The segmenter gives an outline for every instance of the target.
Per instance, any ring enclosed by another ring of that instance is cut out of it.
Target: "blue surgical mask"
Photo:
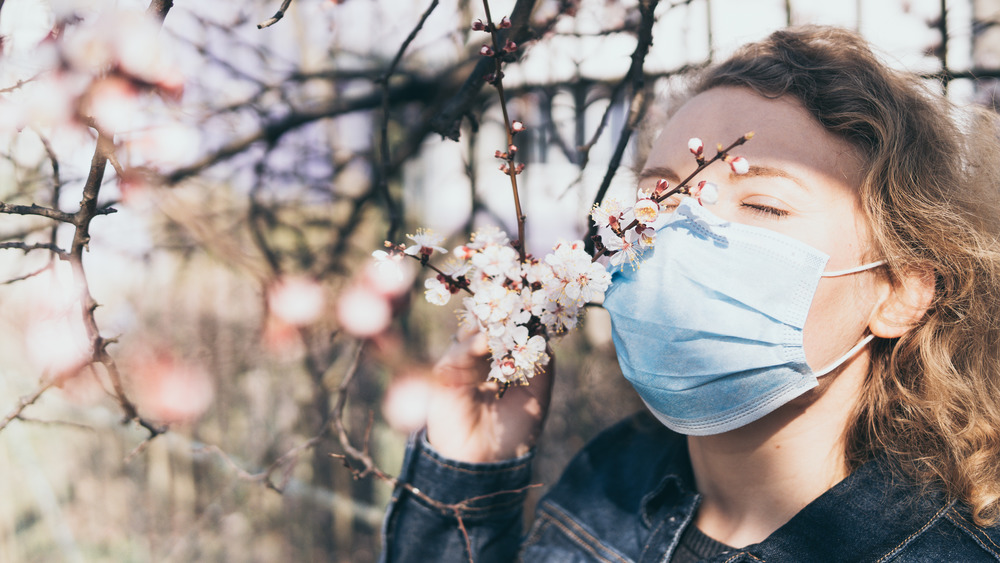
[[[739,428],[764,416],[818,385],[817,378],[837,368],[864,347],[873,337],[867,336],[835,362],[815,372],[807,364],[803,347],[803,327],[820,278],[853,274],[883,264],[875,262],[847,270],[824,272],[829,256],[800,241],[768,229],[725,221],[690,199],[685,199],[658,231],[654,249],[649,249],[636,269],[627,266],[615,274],[603,306],[611,313],[614,343],[623,373],[655,416],[672,430],[689,435],[712,435]]]

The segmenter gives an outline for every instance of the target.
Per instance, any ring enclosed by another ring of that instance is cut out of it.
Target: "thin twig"
[[[18,404],[14,409],[10,411],[0,423],[0,431],[4,430],[9,424],[12,421],[19,418],[24,410],[29,406],[33,405],[45,392],[56,384],[57,380],[53,379],[38,387],[35,391],[30,394],[19,399]]]
[[[493,23],[488,0],[483,0],[483,5],[486,17],[486,26],[491,36],[494,54],[493,84],[497,90],[506,133],[506,150],[502,153],[506,162],[506,173],[509,177],[511,184],[518,235],[518,239],[514,244],[522,263],[526,260],[525,217],[521,207],[517,182],[517,175],[521,172],[515,164],[516,151],[513,150],[515,133],[508,111],[503,84],[502,62],[507,50],[501,46],[497,25]]]
[[[11,86],[0,89],[0,94],[4,93],[8,93],[14,91],[31,82],[38,79],[42,75],[40,73],[29,78],[21,80]],[[0,7],[4,3],[0,0]]]
[[[9,285],[18,282],[26,280],[39,275],[52,268],[53,264],[51,261],[44,266],[37,270],[31,272],[27,274],[6,280],[0,284],[1,285]]]
[[[258,24],[256,28],[263,29],[272,26],[283,18],[290,5],[292,0],[283,0],[280,9],[270,18]]]
[[[423,13],[415,26],[399,48],[387,69],[378,81],[382,87],[381,107],[380,142],[378,173],[375,185],[385,204],[389,222],[386,239],[394,240],[402,224],[402,213],[398,203],[392,197],[389,191],[388,180],[389,167],[391,159],[389,141],[388,129],[390,109],[390,99],[389,82],[404,54],[438,4],[440,0],[432,0],[431,4]]]
[[[35,250],[49,250],[56,256],[61,259],[65,260],[69,260],[69,254],[54,244],[50,243],[41,243],[29,244],[21,242],[2,242],[0,245],[0,249],[14,249],[21,250],[25,253]]]

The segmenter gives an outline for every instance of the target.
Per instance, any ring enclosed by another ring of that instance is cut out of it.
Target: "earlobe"
[[[935,290],[935,278],[933,268],[912,268],[906,271],[894,282],[885,282],[884,286],[869,323],[871,333],[880,338],[898,338],[919,322],[932,304]]]

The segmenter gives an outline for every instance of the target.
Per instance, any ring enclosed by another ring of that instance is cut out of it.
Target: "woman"
[[[531,451],[545,416],[552,381],[546,373],[497,401],[483,379],[475,337],[462,340],[436,368],[440,379],[425,433],[411,442],[401,479],[442,504],[462,503],[461,520],[475,561],[667,561],[983,561],[1000,559],[1000,322],[1000,206],[998,202],[998,150],[993,121],[977,114],[959,114],[940,96],[878,62],[860,37],[835,28],[804,28],[777,32],[708,71],[694,87],[691,98],[668,120],[646,161],[640,182],[677,181],[695,168],[686,143],[692,136],[724,144],[751,130],[757,135],[740,150],[753,166],[740,177],[721,164],[708,167],[700,177],[720,186],[718,203],[703,207],[690,198],[675,201],[650,258],[638,269],[619,272],[607,296],[620,364],[654,416],[640,414],[605,431],[584,449],[540,502],[528,537],[521,538],[521,488],[529,483]],[[386,521],[386,560],[467,560],[468,552],[454,513],[399,488]]]

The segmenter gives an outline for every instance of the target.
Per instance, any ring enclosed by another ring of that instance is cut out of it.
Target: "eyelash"
[[[745,208],[755,215],[764,216],[767,218],[772,218],[776,219],[784,217],[788,215],[788,211],[762,205],[747,203],[742,203],[741,207]]]

